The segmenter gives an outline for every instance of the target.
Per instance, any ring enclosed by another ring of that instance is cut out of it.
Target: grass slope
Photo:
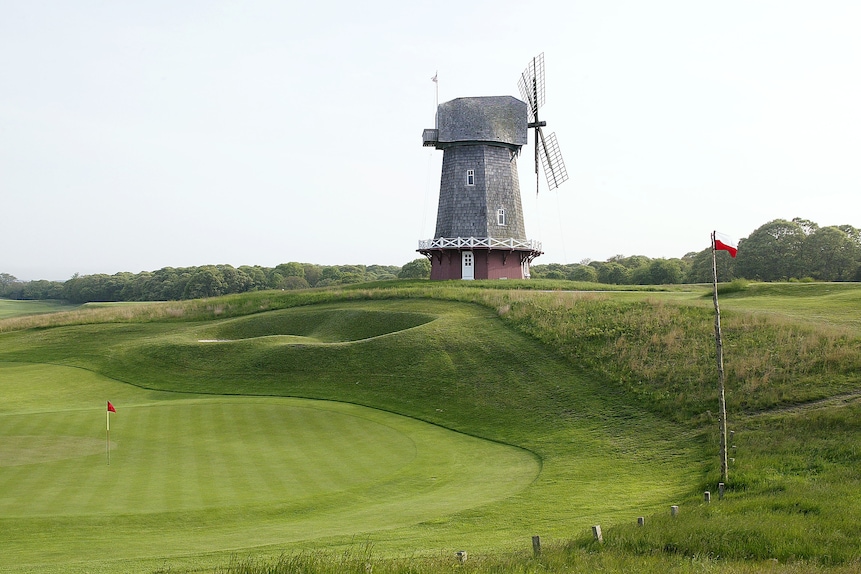
[[[721,300],[731,428],[735,430],[729,490],[720,503],[702,504],[702,490],[716,490],[717,474],[714,367],[713,314],[708,290],[697,287],[657,293],[527,293],[471,284],[391,283],[303,293],[266,293],[123,310],[77,312],[0,323],[0,360],[79,366],[151,390],[336,399],[376,407],[529,450],[542,461],[541,474],[528,488],[500,500],[368,535],[378,557],[376,572],[404,571],[393,556],[467,548],[480,559],[469,563],[474,572],[606,569],[610,571],[754,572],[778,559],[786,572],[852,571],[859,566],[861,477],[858,399],[861,387],[860,288],[846,285],[752,285],[725,293]],[[349,538],[321,536],[305,547],[286,542],[256,548],[254,554],[277,562],[282,551],[349,548]],[[550,542],[539,560],[524,554],[534,533]],[[171,567],[183,568],[225,559],[217,555],[170,561]],[[409,571],[437,571],[451,566],[430,559],[409,565]],[[605,524],[603,546],[590,539],[590,524]],[[338,559],[328,559],[311,572],[338,571]],[[669,520],[667,505],[682,504],[681,518]],[[647,516],[647,528],[633,526],[635,516]],[[355,565],[364,569],[368,556],[360,555]],[[200,339],[230,339],[216,343],[201,343]]]
[[[73,305],[58,301],[32,301],[12,300],[0,298],[0,319],[38,314],[53,313],[75,309],[79,305]]]

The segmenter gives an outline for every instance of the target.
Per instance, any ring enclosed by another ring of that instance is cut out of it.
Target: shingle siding
[[[448,148],[444,151],[435,237],[482,237],[526,239],[518,179],[516,156],[508,148],[489,145],[459,145]],[[497,220],[497,209],[504,209],[506,214],[506,225],[500,226]],[[467,170],[475,170],[475,185],[467,185]]]
[[[437,148],[443,148],[448,144],[460,142],[493,142],[519,147],[527,144],[528,123],[527,104],[511,96],[457,98],[439,105],[437,112],[438,133],[437,138]]]

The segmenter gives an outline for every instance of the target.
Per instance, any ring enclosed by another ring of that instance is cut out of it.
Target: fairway
[[[470,437],[409,418],[345,403],[284,398],[203,396],[142,390],[78,368],[19,363],[0,363],[0,518],[0,527],[5,532],[0,571],[9,572],[56,567],[69,572],[73,561],[84,571],[90,561],[169,557],[403,527],[509,497],[526,487],[540,471],[535,457],[526,451]],[[109,398],[118,410],[111,417],[110,465],[107,458],[105,404]]]
[[[69,304],[63,302],[50,300],[44,301],[18,300],[0,299],[0,319],[19,316],[48,313],[71,310],[80,306]]]

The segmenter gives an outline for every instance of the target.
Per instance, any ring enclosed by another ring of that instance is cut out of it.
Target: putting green
[[[509,497],[531,483],[540,469],[535,457],[525,451],[463,435],[409,418],[344,403],[293,399],[181,395],[141,390],[80,369],[40,364],[0,364],[0,517],[0,571],[11,572],[79,563],[82,570],[108,556],[113,560],[177,556],[366,533],[414,524]],[[118,412],[111,417],[109,458],[106,431],[106,400],[111,400]]]

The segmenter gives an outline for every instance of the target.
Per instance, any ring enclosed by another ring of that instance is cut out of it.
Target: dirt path
[[[747,415],[747,418],[755,418],[772,415],[787,414],[798,414],[822,408],[844,406],[855,402],[861,400],[861,390],[840,394],[834,396],[805,403],[781,407],[753,414]]]

